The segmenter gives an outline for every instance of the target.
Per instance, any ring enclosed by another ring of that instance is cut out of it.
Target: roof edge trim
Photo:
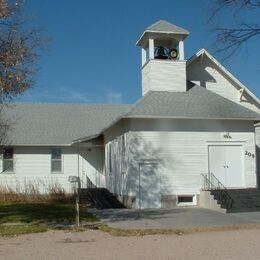
[[[192,119],[196,120],[200,119],[205,120],[233,120],[250,121],[259,121],[260,119],[260,118],[221,118],[203,117],[185,117],[179,116],[181,117],[173,116],[151,116],[147,115],[149,116],[125,116],[121,118],[144,119],[189,119],[193,120]]]

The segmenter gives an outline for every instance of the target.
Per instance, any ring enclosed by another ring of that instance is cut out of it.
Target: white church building
[[[224,67],[206,49],[201,49],[187,60],[185,56],[185,40],[190,32],[165,21],[161,20],[147,27],[137,42],[137,46],[141,48],[142,97],[133,105],[89,104],[48,104],[44,103],[18,104],[6,110],[6,116],[13,123],[8,136],[8,142],[4,148],[0,165],[0,185],[22,189],[22,185],[37,184],[43,191],[50,184],[57,183],[70,193],[72,185],[69,181],[70,176],[80,177],[82,187],[104,187],[117,196],[126,206],[134,208],[162,208],[186,205],[195,205],[206,204],[211,198],[201,194],[207,180],[212,188],[221,188],[226,191],[257,188],[260,165],[257,161],[260,157],[259,151],[260,139],[260,129],[257,124],[260,120],[260,100]]]

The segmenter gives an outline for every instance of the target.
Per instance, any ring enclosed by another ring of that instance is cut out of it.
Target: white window
[[[7,148],[3,148],[3,172],[12,172],[10,173],[14,172],[14,149],[11,147],[5,147]]]
[[[61,149],[59,148],[53,148],[51,151],[51,172],[54,173],[61,173],[62,171],[62,156]]]

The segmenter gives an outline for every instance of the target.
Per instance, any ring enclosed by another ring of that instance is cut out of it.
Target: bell
[[[156,48],[155,51],[155,59],[168,59],[167,50],[165,47],[161,46],[160,46]]]
[[[178,55],[178,50],[174,48],[172,49],[170,49],[168,53],[170,59],[175,59],[173,60],[177,59]]]

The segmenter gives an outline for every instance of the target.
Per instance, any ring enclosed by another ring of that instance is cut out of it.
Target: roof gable
[[[238,90],[245,91],[252,100],[259,106],[260,106],[260,102],[259,98],[254,95],[249,89],[232,74],[214,57],[205,49],[201,49],[191,57],[187,62],[187,67],[193,63],[193,62],[198,60],[201,59],[201,61],[206,57],[217,67],[220,72],[221,73],[232,82],[235,83],[234,88],[236,84],[237,87],[238,85]]]

